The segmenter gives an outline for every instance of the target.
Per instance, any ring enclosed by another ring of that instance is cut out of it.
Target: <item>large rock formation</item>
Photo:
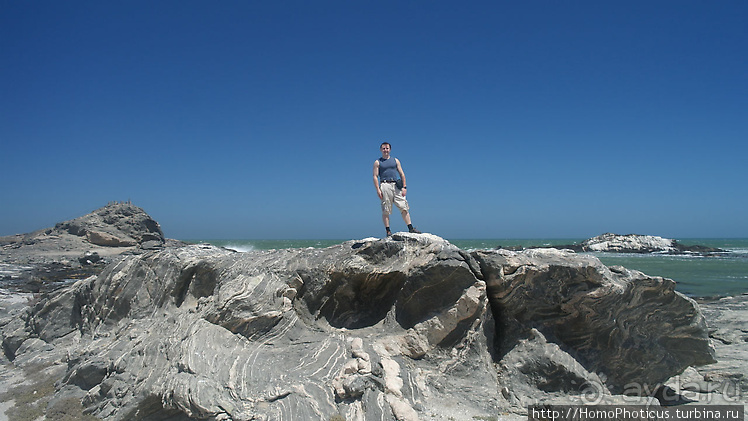
[[[38,291],[56,285],[56,281],[82,278],[100,272],[103,267],[115,257],[124,253],[141,253],[147,250],[159,249],[177,241],[165,239],[158,223],[142,209],[129,203],[113,202],[105,206],[79,218],[59,223],[53,227],[39,230],[31,233],[0,237],[0,265],[4,265],[4,269],[0,275],[0,281],[10,281],[19,285],[19,289]]]
[[[621,235],[610,233],[607,233],[585,240],[581,245],[584,251],[589,251],[623,252],[634,253],[669,252],[673,252],[677,250],[675,240],[651,235],[637,235],[635,234]]]
[[[150,242],[154,242],[158,244],[163,244],[165,240],[159,224],[140,208],[129,203],[112,203],[89,214],[75,219],[57,224],[52,231],[57,233],[64,232],[78,236],[84,237],[92,244],[111,247],[127,247]]]
[[[699,245],[685,245],[680,243],[676,240],[657,236],[648,235],[630,234],[624,235],[608,233],[587,239],[579,244],[574,244],[552,247],[563,249],[568,249],[580,252],[601,252],[624,253],[649,253],[682,254],[689,253],[703,255],[726,252],[725,250]]]
[[[274,250],[237,253],[209,246],[196,245],[131,256],[111,264],[99,275],[78,282],[0,321],[4,355],[17,367],[33,367],[61,377],[50,404],[79,398],[88,412],[106,420],[242,420],[259,419],[434,420],[486,418],[508,413],[522,414],[528,404],[585,402],[640,403],[637,397],[617,395],[636,383],[640,390],[655,391],[661,383],[689,367],[715,361],[704,319],[695,302],[675,291],[673,281],[602,264],[595,258],[552,249],[515,252],[502,250],[467,253],[438,237],[426,234],[396,234],[393,238],[351,241],[325,249]]]
[[[21,252],[25,250],[27,255],[39,254],[44,252],[54,257],[63,256],[65,250],[72,250],[78,252],[82,249],[98,246],[114,248],[140,246],[146,248],[163,245],[165,240],[159,224],[142,209],[129,203],[113,202],[86,215],[75,219],[58,223],[55,227],[39,230],[31,233],[0,237],[0,243],[3,247],[3,256],[10,256],[16,262],[23,257]],[[20,251],[13,254],[16,249]]]

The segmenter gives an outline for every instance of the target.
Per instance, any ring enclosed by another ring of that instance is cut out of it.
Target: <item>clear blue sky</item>
[[[218,1],[0,1],[0,165],[0,235],[33,231],[84,214],[113,201],[131,200],[159,221],[166,235],[173,238],[360,238],[384,234],[371,174],[381,140],[390,142],[407,175],[414,225],[445,238],[586,238],[606,232],[651,234],[672,237],[748,237],[748,2],[743,0],[697,1]],[[404,230],[402,219],[393,214],[393,231]]]

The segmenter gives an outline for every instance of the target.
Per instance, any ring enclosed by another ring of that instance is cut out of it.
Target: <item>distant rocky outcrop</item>
[[[634,253],[673,252],[677,250],[675,240],[651,235],[639,235],[635,234],[621,235],[610,233],[606,233],[586,240],[580,245],[584,251],[598,251],[611,252]]]
[[[4,357],[17,369],[41,370],[58,381],[49,404],[72,400],[82,402],[85,412],[105,420],[242,420],[263,419],[428,420],[477,419],[524,414],[529,403],[653,403],[647,395],[687,368],[715,362],[704,317],[695,302],[674,290],[674,281],[619,267],[608,268],[594,257],[552,249],[476,251],[469,253],[434,235],[398,233],[391,238],[355,240],[324,249],[291,249],[237,253],[211,246],[195,245],[129,256],[107,266],[102,273],[59,290],[30,307],[12,307],[0,322]],[[632,396],[631,385],[638,385],[641,397]]]
[[[682,254],[688,253],[697,254],[704,254],[723,253],[726,251],[721,249],[698,245],[684,245],[673,239],[669,239],[657,236],[632,234],[622,235],[610,233],[604,234],[588,239],[579,244],[574,244],[558,246],[552,246],[556,248],[573,250],[579,252],[602,252],[625,253],[649,253]]]
[[[127,247],[152,242],[156,245],[164,243],[165,239],[159,224],[142,209],[129,203],[112,203],[89,214],[75,219],[57,224],[51,232],[56,233],[62,233],[66,232],[73,235],[84,237],[92,244],[110,247]]]
[[[0,280],[12,280],[16,283],[26,285],[26,290],[39,291],[61,279],[80,278],[97,273],[115,257],[125,253],[140,253],[150,250],[162,249],[168,244],[176,245],[181,242],[166,239],[158,223],[142,209],[128,202],[113,202],[108,205],[76,219],[58,223],[53,227],[39,230],[31,233],[0,237],[0,264],[16,265],[6,271],[8,275],[0,275]]]

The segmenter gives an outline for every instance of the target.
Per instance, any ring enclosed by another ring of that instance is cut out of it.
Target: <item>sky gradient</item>
[[[0,165],[0,235],[28,232],[88,213],[110,201],[130,200],[153,216],[170,238],[299,238],[344,239],[383,235],[378,199],[372,183],[372,166],[382,141],[389,141],[406,174],[413,221],[421,230],[449,238],[586,238],[606,232],[650,234],[671,237],[748,237],[748,1],[517,1],[513,2],[379,1],[72,1],[0,1]],[[392,215],[393,232],[405,229],[400,216]]]

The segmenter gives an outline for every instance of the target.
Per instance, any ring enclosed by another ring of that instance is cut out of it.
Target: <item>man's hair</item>
[[[382,145],[381,143],[380,148],[385,145],[387,145],[391,147],[391,144],[388,142],[382,142]]]

